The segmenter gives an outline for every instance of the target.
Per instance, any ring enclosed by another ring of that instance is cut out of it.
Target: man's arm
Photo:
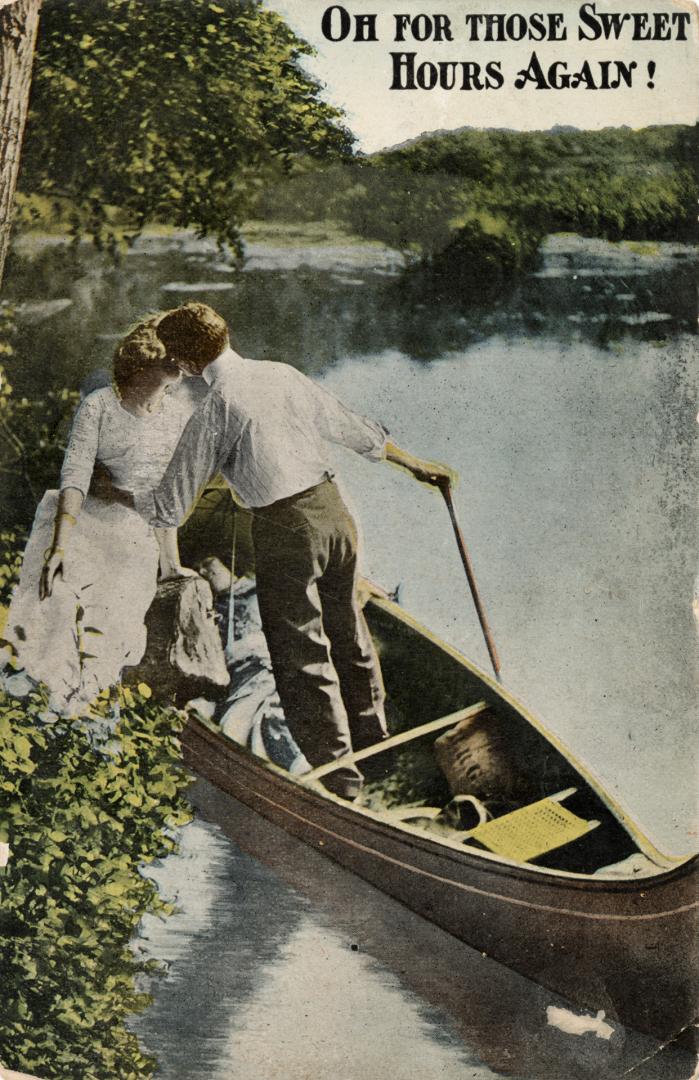
[[[236,433],[223,400],[216,391],[211,391],[190,418],[181,436],[169,465],[156,490],[137,494],[115,487],[108,476],[101,474],[92,485],[90,493],[108,502],[117,502],[137,511],[150,524],[160,529],[180,525],[196,502],[200,492],[206,483],[219,469],[219,465],[229,453]]]
[[[389,441],[385,448],[385,460],[397,465],[407,470],[419,481],[444,489],[449,486],[455,486],[458,481],[458,475],[456,471],[445,465],[439,463],[427,461],[416,457]]]
[[[332,442],[345,446],[374,461],[387,460],[411,472],[419,481],[443,488],[456,483],[458,478],[455,471],[444,465],[419,459],[391,442],[384,427],[375,421],[355,413],[324,387],[298,372],[294,372],[295,379],[312,395],[315,407],[315,420],[317,428],[322,436]]]
[[[180,525],[194,506],[204,485],[219,469],[220,463],[227,457],[237,433],[235,429],[235,418],[230,416],[225,402],[217,391],[212,390],[191,416],[181,436],[169,465],[159,485],[153,492],[135,494],[134,507],[155,528]]]
[[[382,425],[353,411],[349,408],[327,389],[301,373],[292,368],[295,381],[309,396],[312,402],[313,423],[322,438],[339,445],[346,447],[371,460],[378,461],[383,459],[387,435],[386,431]]]

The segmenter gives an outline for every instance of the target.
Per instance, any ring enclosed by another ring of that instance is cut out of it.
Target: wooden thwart
[[[484,700],[469,707],[388,738],[381,742],[344,756],[322,765],[298,778],[303,784],[313,782],[338,769],[412,741],[424,735],[439,731],[457,724],[486,710],[488,706]]]

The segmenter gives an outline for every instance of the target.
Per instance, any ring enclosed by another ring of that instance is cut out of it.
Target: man
[[[454,476],[446,467],[421,461],[389,442],[382,426],[352,412],[328,392],[289,365],[243,358],[231,348],[226,322],[206,304],[188,303],[167,314],[157,327],[169,355],[186,375],[202,375],[211,389],[187,425],[158,490],[134,497],[135,508],[155,527],[179,525],[186,516],[206,482],[218,471],[252,512],[258,600],[278,691],[290,731],[314,768],[385,738],[384,694],[377,657],[357,599],[357,530],[333,480],[324,444],[328,441],[344,445],[372,460],[388,460],[406,468],[421,481],[439,486]],[[353,764],[330,773],[323,783],[342,798],[353,799],[360,792],[363,776]]]

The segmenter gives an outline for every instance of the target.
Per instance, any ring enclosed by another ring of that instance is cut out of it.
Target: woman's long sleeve
[[[86,397],[80,405],[75,415],[72,426],[61,472],[60,486],[62,490],[66,488],[77,488],[85,496],[89,489],[98,447],[102,406],[98,391]]]

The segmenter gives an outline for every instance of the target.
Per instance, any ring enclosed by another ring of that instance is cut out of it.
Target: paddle
[[[468,580],[469,586],[495,675],[497,680],[501,683],[500,664],[495,645],[480,597],[472,565],[456,515],[451,492],[450,481],[446,478],[438,484],[446,503],[463,566]]]

